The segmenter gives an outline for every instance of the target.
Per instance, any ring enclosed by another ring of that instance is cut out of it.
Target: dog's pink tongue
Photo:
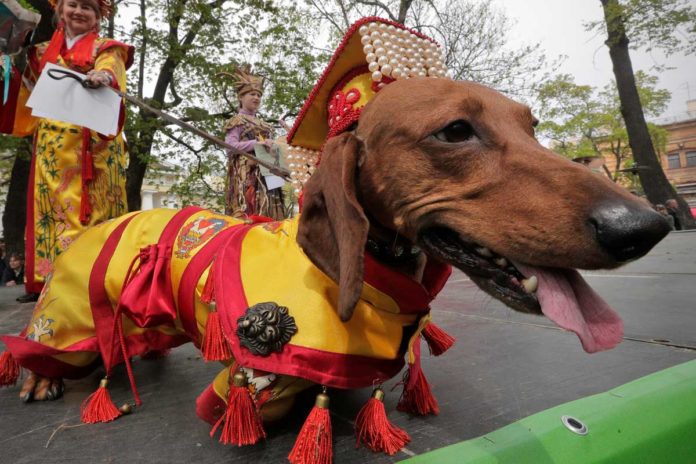
[[[586,282],[577,271],[570,269],[558,269],[534,267],[515,263],[519,270],[527,277],[534,275],[539,279],[537,294],[543,313],[560,327],[575,332],[580,339],[584,350],[590,353],[609,349],[615,347],[623,338],[623,323],[620,317]]]

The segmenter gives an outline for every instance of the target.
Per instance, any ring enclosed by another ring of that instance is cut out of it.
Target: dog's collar
[[[388,265],[398,265],[412,262],[421,252],[420,248],[415,245],[408,244],[404,244],[402,240],[395,240],[389,243],[383,242],[368,236],[366,244],[366,250],[377,260]]]

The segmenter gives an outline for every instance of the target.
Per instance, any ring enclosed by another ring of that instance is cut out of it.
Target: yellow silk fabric
[[[306,389],[314,385],[314,383],[304,379],[296,377],[281,375],[273,385],[269,387],[271,390],[271,398],[261,406],[260,411],[263,420],[270,422],[278,420],[284,417],[293,404],[296,395]],[[219,372],[212,383],[213,389],[217,396],[226,403],[229,392],[229,377],[230,369],[226,368]],[[253,388],[249,389],[255,397],[255,392]]]
[[[251,228],[243,240],[239,268],[248,306],[263,302],[272,301],[288,308],[298,327],[298,331],[290,341],[291,345],[332,353],[365,356],[377,359],[397,359],[402,341],[403,327],[416,324],[417,315],[399,313],[397,302],[366,282],[352,319],[348,323],[341,322],[334,307],[338,294],[337,285],[312,264],[296,243],[298,218],[279,222],[261,224]],[[160,209],[126,215],[90,228],[80,237],[80,241],[58,257],[56,269],[46,286],[34,311],[27,332],[29,338],[51,347],[63,349],[96,335],[89,298],[89,281],[96,260],[106,240],[121,222],[132,216],[108,264],[104,285],[112,307],[116,307],[129,266],[141,249],[157,242],[165,226],[176,214],[175,210]],[[180,229],[174,244],[170,268],[173,293],[176,301],[183,274],[192,260],[215,235],[242,222],[233,218],[201,210],[189,217]],[[209,311],[208,305],[201,302],[200,298],[209,269],[198,280],[195,292],[195,315],[200,333],[204,333]],[[160,326],[143,330],[124,317],[124,335],[131,335],[154,329],[168,335],[184,334],[178,317],[174,326]],[[61,354],[60,359],[70,364],[82,366],[94,361],[96,353],[81,353]],[[214,233],[206,232],[208,225],[217,224]],[[190,239],[183,251],[182,235]]]
[[[309,260],[296,243],[298,221],[298,217],[279,223],[271,223],[253,228],[247,235],[242,246],[241,265],[241,274],[247,301],[249,306],[262,302],[272,301],[289,309],[289,313],[295,320],[298,330],[289,343],[293,345],[334,353],[366,356],[378,359],[394,359],[398,357],[404,327],[415,323],[416,315],[398,314],[398,306],[392,298],[366,283],[351,320],[343,323],[338,316],[334,305],[338,298],[338,286]]]
[[[188,232],[192,239],[196,240],[197,244],[189,250],[182,250],[182,242],[178,239],[174,244],[171,265],[172,284],[173,294],[178,307],[179,303],[179,289],[182,277],[189,263],[201,250],[204,244],[215,235],[235,225],[243,224],[244,221],[232,217],[203,210],[191,216],[182,227],[178,235],[180,237],[189,227],[197,221],[219,221],[220,226],[213,235],[200,235],[194,229]],[[208,304],[202,302],[200,298],[212,264],[212,261],[200,277],[195,290],[195,316],[199,333],[204,334],[209,312]],[[176,323],[178,328],[181,328],[181,321],[177,319]],[[205,224],[201,230],[205,230]]]
[[[127,210],[125,183],[127,155],[123,139],[120,134],[110,141],[103,141],[95,132],[91,132],[94,178],[89,185],[89,195],[92,211],[88,224],[81,224],[79,219],[82,188],[82,127],[50,119],[38,119],[27,116],[26,108],[21,106],[15,124],[16,135],[26,135],[28,131],[36,127],[35,137],[34,164],[35,175],[33,184],[28,187],[34,190],[34,214],[28,225],[33,231],[34,271],[33,282],[42,282],[52,270],[56,257],[63,253],[85,228],[124,214]],[[125,90],[126,84],[125,62],[127,58],[127,51],[120,47],[112,47],[101,52],[96,58],[94,69],[110,71],[116,78],[121,90]],[[57,61],[57,65],[66,66],[60,55]],[[27,90],[23,89],[19,97],[26,96]],[[30,73],[30,77],[37,79],[36,75]]]
[[[26,86],[22,85],[19,90],[12,136],[25,137],[33,134],[37,127],[39,120],[31,115],[31,109],[25,105],[30,95],[30,92]]]
[[[364,107],[376,94],[372,88],[372,84],[373,82],[370,73],[364,73],[353,78],[346,83],[341,90],[346,94],[352,89],[357,89],[360,93],[360,99],[352,105],[356,109]]]
[[[290,143],[292,145],[318,150],[324,145],[329,129],[327,118],[327,103],[332,89],[348,72],[357,67],[367,64],[360,35],[356,31],[347,41],[344,48],[333,64],[332,68],[326,70],[322,87],[316,87],[313,91],[313,99],[311,104],[304,116],[301,124],[297,129]]]
[[[78,244],[71,247],[56,260],[56,269],[45,286],[34,310],[27,331],[27,337],[44,345],[59,349],[65,349],[76,343],[95,336],[95,329],[89,297],[89,283],[94,264],[106,240],[118,225],[129,217],[135,215],[126,228],[111,260],[105,278],[105,286],[109,299],[115,308],[129,266],[133,258],[138,255],[140,248],[156,243],[164,227],[177,211],[162,209],[143,214],[133,213],[91,228],[82,235]],[[92,362],[99,354],[88,352],[75,352],[56,356],[61,361],[82,367]],[[124,334],[129,335],[142,332],[146,329],[138,328],[128,319],[124,317]],[[160,326],[149,330],[157,330],[170,335],[176,333],[171,327]]]

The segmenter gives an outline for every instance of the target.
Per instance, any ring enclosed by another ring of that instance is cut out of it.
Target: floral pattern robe
[[[20,93],[13,134],[19,136],[34,135],[34,148],[29,179],[26,233],[26,289],[28,293],[39,292],[42,288],[47,275],[52,272],[54,259],[67,249],[77,236],[90,226],[127,213],[125,182],[127,154],[121,131],[126,111],[122,105],[118,136],[110,137],[56,120],[32,118],[23,106],[30,92],[30,87],[38,78],[43,55],[49,46],[48,42],[35,46],[29,53],[29,62]],[[92,59],[78,65],[71,60],[71,52],[90,35],[81,38],[69,51],[64,44],[55,64],[84,73],[92,69],[106,71],[112,76],[113,86],[125,91],[127,69],[132,62],[133,48],[111,39],[93,38]],[[81,214],[81,207],[90,210],[87,214]],[[85,157],[85,151],[89,151],[91,159]],[[86,158],[90,166],[82,166]],[[88,205],[84,204],[88,197]]]

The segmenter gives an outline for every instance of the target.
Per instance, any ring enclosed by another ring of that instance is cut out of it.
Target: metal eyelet
[[[562,422],[567,429],[576,434],[583,436],[588,434],[588,428],[583,422],[576,418],[568,415],[564,415],[560,418]]]

